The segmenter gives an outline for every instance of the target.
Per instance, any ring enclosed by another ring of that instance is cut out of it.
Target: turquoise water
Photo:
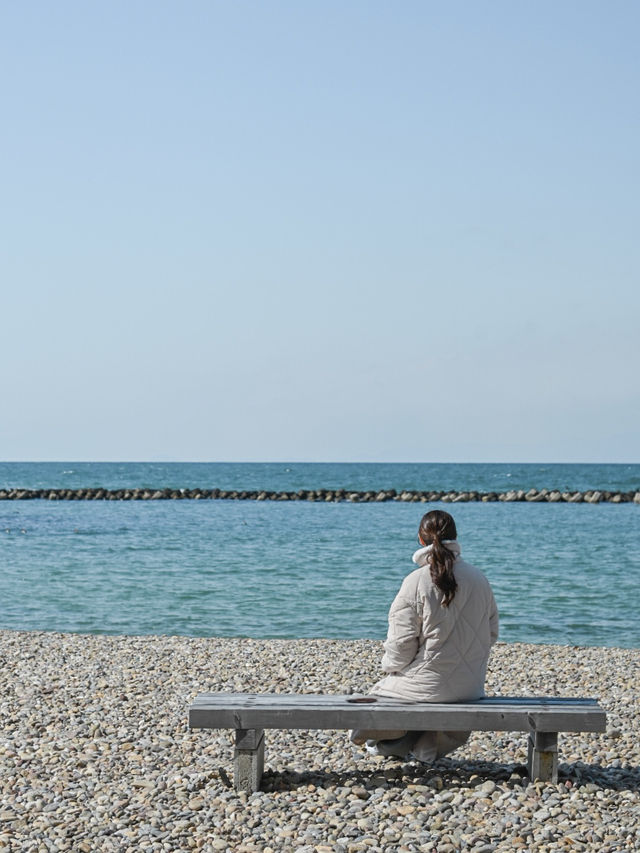
[[[0,578],[0,627],[90,632],[208,636],[383,638],[388,607],[404,575],[410,570],[418,522],[428,504],[379,504],[204,501],[104,502],[0,501],[0,536],[4,566]],[[640,548],[638,504],[470,504],[444,507],[455,514],[464,556],[484,570],[493,585],[501,615],[501,640],[633,647],[640,646],[640,626],[637,615]],[[632,490],[640,487],[640,466],[522,465],[242,465],[6,463],[0,466],[0,487],[56,488],[154,486],[295,490],[299,488],[404,488],[463,489],[546,488]]]
[[[152,488],[218,488],[228,490],[250,490],[295,491],[299,489],[342,488],[355,490],[386,489],[505,491],[511,489],[547,488],[572,491],[594,489],[624,491],[640,488],[640,464],[579,464],[447,463],[94,463],[57,463],[0,463],[0,488],[65,488],[100,487],[110,489],[141,487]]]

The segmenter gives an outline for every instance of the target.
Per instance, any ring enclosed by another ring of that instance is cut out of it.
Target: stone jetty
[[[220,500],[295,501],[330,502],[419,502],[423,503],[438,502],[450,503],[467,502],[538,502],[561,503],[631,503],[640,504],[640,490],[622,491],[591,490],[581,491],[537,489],[521,490],[511,490],[506,492],[407,490],[384,489],[365,491],[357,491],[343,488],[331,489],[301,489],[297,491],[233,490],[197,488],[161,488],[128,488],[112,490],[98,487],[71,489],[45,489],[9,488],[0,489],[0,500]]]
[[[380,675],[381,642],[369,640],[262,640],[219,638],[88,636],[53,633],[0,631],[0,852],[5,853],[192,853],[412,853],[616,853],[640,850],[640,715],[637,708],[640,656],[638,649],[586,648],[498,643],[492,652],[487,679],[488,694],[597,696],[607,712],[607,733],[561,734],[558,784],[533,782],[526,776],[526,734],[476,731],[460,750],[431,766],[370,756],[349,742],[345,731],[268,731],[263,790],[249,796],[232,790],[233,733],[187,729],[187,709],[196,694],[203,691],[365,693]]]

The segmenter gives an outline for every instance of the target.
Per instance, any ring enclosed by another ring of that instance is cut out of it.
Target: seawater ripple
[[[211,488],[212,484],[223,490],[267,490],[281,492],[303,489],[344,489],[354,491],[389,489],[410,490],[506,492],[513,489],[546,489],[572,492],[593,489],[623,492],[640,489],[640,464],[442,463],[301,463],[297,462],[261,463],[90,462],[0,462],[0,488],[43,489],[69,489],[100,488],[113,490],[139,488],[154,489]]]
[[[231,501],[33,501],[0,503],[0,539],[4,564],[0,579],[0,627],[90,633],[268,637],[383,638],[388,610],[404,576],[414,568],[411,562],[420,515],[433,505],[391,501],[380,503]],[[640,561],[640,542],[636,504],[460,503],[453,507],[464,557],[484,571],[494,588],[501,616],[502,641],[632,647],[640,645],[640,628],[636,608]]]

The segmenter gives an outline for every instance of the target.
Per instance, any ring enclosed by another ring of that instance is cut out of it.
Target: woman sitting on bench
[[[382,669],[389,674],[372,688],[371,694],[416,702],[450,703],[482,698],[490,648],[498,636],[498,612],[490,585],[483,572],[461,559],[455,521],[449,513],[438,510],[426,513],[420,522],[418,539],[422,547],[413,554],[413,562],[420,567],[406,577],[390,609],[388,634],[384,646]],[[349,735],[353,743],[365,746],[370,753],[404,758],[411,757],[428,764],[459,747],[468,739],[470,732],[365,731],[356,729]]]

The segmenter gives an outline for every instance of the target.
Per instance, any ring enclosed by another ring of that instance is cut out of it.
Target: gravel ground
[[[607,734],[560,735],[560,783],[531,783],[526,777],[526,734],[478,732],[459,751],[431,768],[367,755],[348,743],[346,732],[268,731],[263,791],[249,796],[231,790],[233,743],[231,731],[188,731],[187,706],[198,692],[229,690],[255,692],[365,692],[378,679],[381,644],[375,641],[206,639],[175,637],[119,637],[0,631],[0,792],[0,851],[95,853],[153,851],[296,851],[300,853],[354,853],[358,851],[475,851],[595,851],[640,851],[640,727],[637,711],[640,654],[638,650],[499,644],[493,650],[487,682],[487,693],[597,696],[608,712]]]

